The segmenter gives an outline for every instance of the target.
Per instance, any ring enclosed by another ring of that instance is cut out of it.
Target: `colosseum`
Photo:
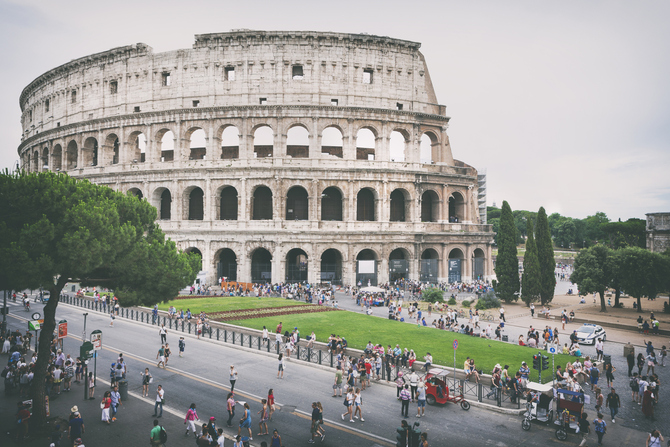
[[[157,208],[160,226],[183,250],[200,252],[204,264],[201,276],[210,284],[221,278],[246,282],[296,281],[375,284],[402,278],[429,281],[467,281],[492,277],[491,247],[494,235],[485,220],[485,182],[473,167],[453,158],[447,131],[446,107],[438,104],[420,43],[370,35],[321,32],[273,32],[238,30],[225,33],[196,35],[193,48],[155,54],[150,46],[140,43],[82,57],[40,75],[20,95],[23,135],[18,151],[23,169],[31,171],[56,170],[144,198]]]

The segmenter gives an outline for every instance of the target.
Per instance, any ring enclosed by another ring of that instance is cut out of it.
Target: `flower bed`
[[[304,306],[290,306],[272,307],[259,309],[237,310],[222,312],[217,312],[209,314],[210,319],[217,321],[227,321],[269,317],[286,315],[325,312],[339,310],[328,307],[311,305],[306,305]]]

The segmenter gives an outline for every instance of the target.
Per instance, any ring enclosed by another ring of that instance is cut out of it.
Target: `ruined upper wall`
[[[444,106],[438,106],[424,57],[419,51],[420,43],[369,35],[314,32],[271,32],[242,30],[226,33],[197,35],[192,49],[155,53],[145,44],[126,46],[74,60],[38,77],[21,94],[23,138],[63,125],[136,112],[147,112],[196,107],[266,105],[307,105],[364,107],[407,111],[445,116]]]

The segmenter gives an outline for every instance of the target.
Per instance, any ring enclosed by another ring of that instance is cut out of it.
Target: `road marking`
[[[391,447],[395,447],[395,443],[385,438],[369,433],[363,431],[349,426],[344,425],[328,419],[324,419],[327,423],[323,424],[329,427],[335,428],[349,433],[355,435],[359,436],[373,442],[380,442]],[[295,409],[291,414],[302,418],[311,421],[311,414],[300,410]]]

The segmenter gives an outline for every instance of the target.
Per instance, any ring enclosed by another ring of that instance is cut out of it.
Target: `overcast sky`
[[[192,47],[194,35],[243,28],[263,30],[305,30],[366,33],[421,42],[439,102],[447,106],[447,115],[451,117],[449,132],[454,157],[488,173],[488,205],[507,200],[513,209],[537,210],[542,205],[550,212],[581,218],[602,210],[612,219],[643,218],[645,213],[670,210],[670,1],[598,1],[568,0],[550,2],[533,0],[389,1],[195,1],[144,0],[88,1],[0,0],[0,169],[16,163],[21,134],[19,96],[23,88],[41,74],[75,58],[138,42],[146,43],[157,52]]]

